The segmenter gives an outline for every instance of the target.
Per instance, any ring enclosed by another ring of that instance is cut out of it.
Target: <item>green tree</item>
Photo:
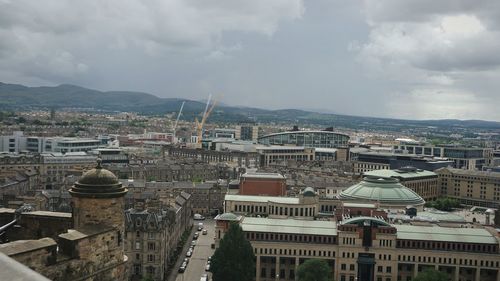
[[[241,281],[251,281],[255,279],[255,257],[252,246],[245,236],[241,227],[236,223],[231,223],[229,229],[221,240],[219,246],[212,257],[211,270],[213,274],[213,281],[232,281],[236,280]]]
[[[417,275],[413,280],[414,281],[447,281],[448,279],[448,275],[445,273],[438,271],[434,269],[427,269]]]
[[[298,279],[300,281],[328,281],[333,280],[330,278],[331,274],[331,269],[328,264],[325,260],[317,259],[309,259],[299,266],[297,271]]]

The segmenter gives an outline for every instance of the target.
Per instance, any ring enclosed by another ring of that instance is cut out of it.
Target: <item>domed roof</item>
[[[219,215],[217,219],[222,220],[235,221],[239,220],[239,217],[233,213],[227,212],[229,213],[224,213],[220,215]]]
[[[416,206],[423,205],[425,202],[418,194],[401,184],[398,179],[392,178],[373,177],[370,176],[364,177],[362,181],[352,186],[341,192],[338,198],[342,200],[363,201],[367,201],[375,203],[380,203],[380,205],[385,207],[414,205]]]
[[[308,187],[304,188],[303,192],[303,196],[309,197],[313,197],[317,195],[316,194],[313,188],[311,187]]]
[[[102,168],[99,160],[97,166],[97,167],[86,172],[82,176],[69,191],[70,194],[75,197],[96,198],[114,198],[123,196],[127,193],[127,189],[122,186],[118,179],[113,173],[108,170]]]

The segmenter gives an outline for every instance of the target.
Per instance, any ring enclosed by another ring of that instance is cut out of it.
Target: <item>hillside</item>
[[[129,111],[152,115],[164,114],[178,111],[183,101],[185,102],[183,114],[183,119],[191,120],[205,110],[205,102],[177,98],[161,98],[147,93],[123,91],[114,91],[104,92],[71,85],[61,85],[54,87],[30,87],[14,84],[0,83],[0,110],[63,108],[80,108],[88,110],[113,111]],[[500,131],[500,122],[496,122],[477,120],[456,120],[452,119],[440,120],[407,120],[353,116],[321,113],[295,109],[269,110],[246,107],[238,107],[218,105],[209,120],[217,122],[256,122],[265,123],[272,122],[291,125],[312,124],[327,127],[333,126],[367,130],[403,131],[420,129],[425,130],[460,131],[466,129],[482,129]]]

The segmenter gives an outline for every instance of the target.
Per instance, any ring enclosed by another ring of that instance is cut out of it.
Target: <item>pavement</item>
[[[186,242],[186,246],[183,250],[181,255],[173,271],[177,276],[173,279],[168,280],[183,281],[199,281],[202,275],[206,273],[209,275],[209,280],[211,280],[211,273],[205,271],[205,268],[208,256],[212,256],[215,250],[211,248],[211,244],[214,243],[215,233],[215,221],[211,219],[201,221],[194,221],[194,232],[199,232],[199,237],[196,241],[196,245],[186,269],[184,273],[178,273],[178,268],[180,267],[180,263],[186,256],[187,249],[191,243],[192,238]],[[202,235],[202,231],[197,231],[198,222],[202,222],[207,230],[207,235]]]

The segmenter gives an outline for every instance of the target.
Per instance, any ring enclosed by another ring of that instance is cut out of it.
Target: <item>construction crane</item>
[[[175,143],[177,143],[176,134],[176,130],[178,123],[179,120],[182,113],[183,108],[185,104],[185,101],[183,101],[179,112],[173,128],[173,140],[171,140]]]
[[[196,148],[201,148],[202,140],[203,128],[206,121],[214,108],[216,104],[216,100],[213,101],[211,105],[210,106],[211,99],[211,95],[209,95],[207,102],[201,121],[198,121],[198,118],[195,118],[195,124],[197,132],[197,143]]]

